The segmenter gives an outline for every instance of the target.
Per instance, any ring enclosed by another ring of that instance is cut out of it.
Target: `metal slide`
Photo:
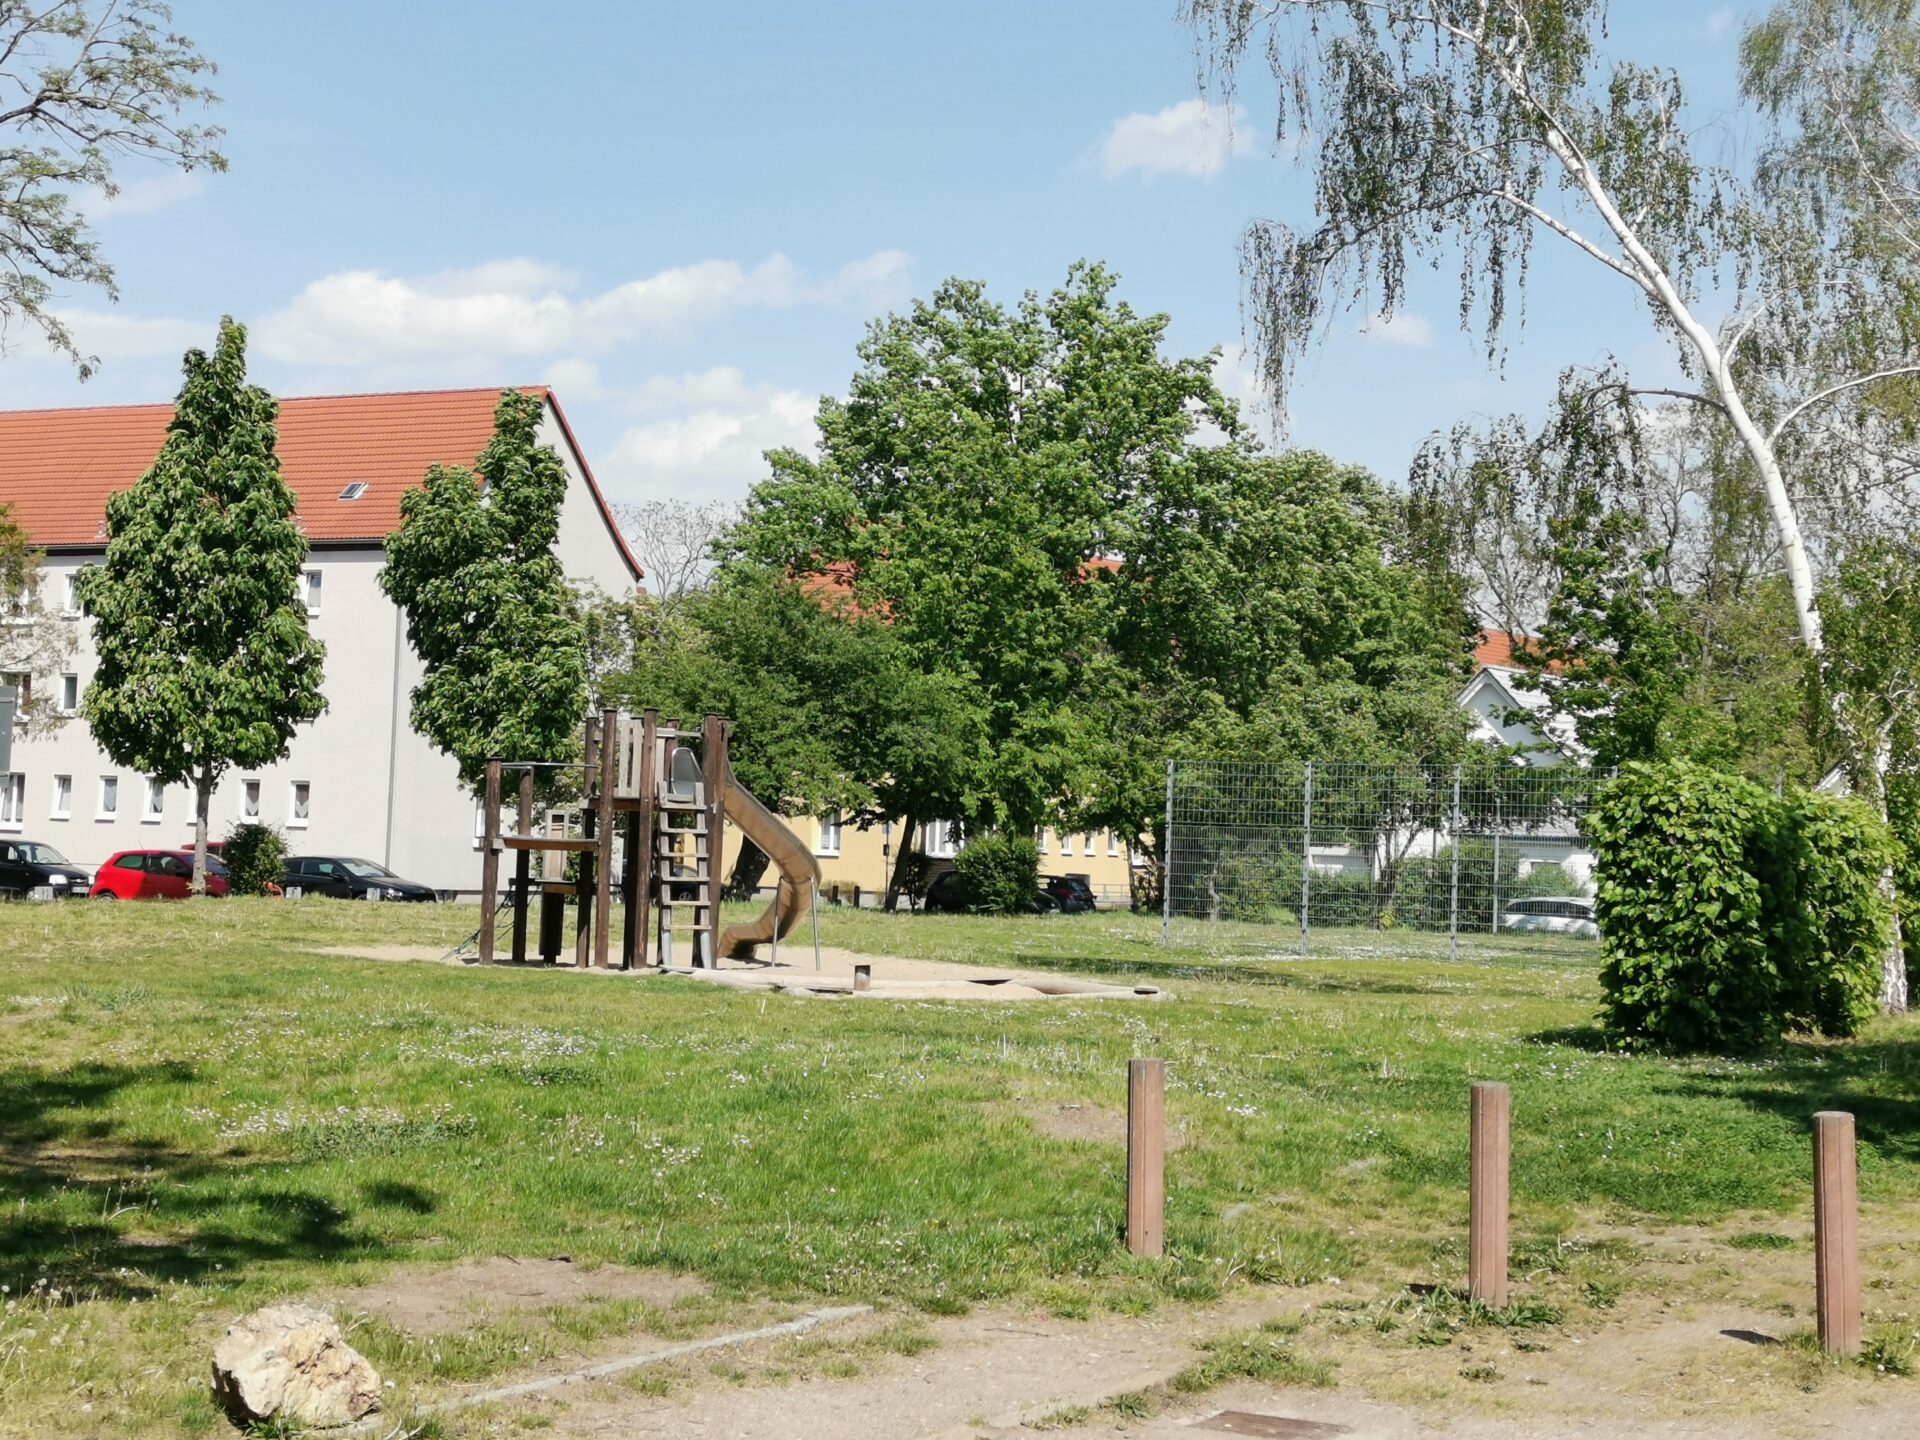
[[[756,947],[774,939],[776,922],[782,939],[810,912],[819,886],[820,868],[809,848],[783,821],[736,782],[729,763],[725,779],[724,806],[727,818],[762,850],[780,872],[776,897],[756,920],[726,927],[717,945],[721,956],[734,959],[752,959]]]

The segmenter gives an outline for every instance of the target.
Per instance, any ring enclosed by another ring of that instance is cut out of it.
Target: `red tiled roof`
[[[299,523],[310,540],[379,540],[399,526],[401,495],[420,485],[431,463],[471,465],[490,439],[500,388],[291,398],[280,401],[277,450],[284,477],[297,494]],[[0,501],[36,545],[92,546],[102,543],[106,497],[135,484],[157,456],[174,408],[169,404],[0,412]],[[619,533],[576,445],[572,446],[608,527]],[[571,446],[573,438],[552,392],[538,386],[521,388],[550,402]],[[341,493],[357,481],[368,487],[359,499],[342,500]],[[620,542],[637,579],[641,572]]]
[[[1517,636],[1501,631],[1481,631],[1472,654],[1476,666],[1511,670],[1518,668],[1515,656],[1516,649],[1524,652],[1536,649],[1539,642],[1530,636]],[[1549,664],[1547,668],[1553,673],[1559,674],[1563,668],[1558,661]]]

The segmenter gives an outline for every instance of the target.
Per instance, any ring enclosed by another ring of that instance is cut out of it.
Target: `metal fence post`
[[[1309,954],[1310,934],[1310,884],[1312,868],[1312,833],[1311,828],[1313,785],[1313,763],[1306,762],[1303,775],[1303,833],[1300,918],[1301,928],[1301,954],[1304,959]]]
[[[1177,761],[1169,760],[1167,765],[1162,865],[1163,913],[1163,947],[1170,946],[1171,903],[1173,883],[1173,849],[1174,837],[1173,826],[1175,771]]]
[[[1490,933],[1497,934],[1500,909],[1501,831],[1502,824],[1500,798],[1496,791],[1493,803],[1493,834],[1492,907],[1490,917]]]
[[[1460,858],[1462,843],[1461,797],[1462,767],[1456,764],[1453,774],[1452,810],[1450,820],[1452,864],[1449,923],[1450,959],[1457,959]]]

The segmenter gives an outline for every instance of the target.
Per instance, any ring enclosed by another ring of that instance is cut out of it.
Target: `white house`
[[[400,522],[399,500],[435,462],[471,464],[490,439],[499,389],[291,398],[281,401],[278,450],[284,476],[298,496],[297,520],[311,545],[302,586],[312,633],[326,644],[326,713],[296,734],[282,763],[225,775],[214,797],[210,832],[217,839],[238,819],[257,819],[284,828],[293,852],[365,857],[440,890],[477,890],[480,875],[475,802],[458,782],[455,764],[409,726],[409,692],[422,674],[399,611],[377,588],[385,538]],[[153,462],[172,414],[171,404],[0,413],[0,501],[46,556],[41,578],[46,608],[72,617],[76,647],[60,674],[7,678],[72,713],[95,667],[91,636],[72,599],[75,574],[104,555],[105,499],[132,485]],[[11,774],[0,778],[0,835],[43,840],[90,869],[119,849],[190,845],[193,827],[191,788],[159,786],[112,763],[77,716],[45,734],[15,733]],[[541,431],[570,473],[556,550],[570,579],[614,595],[631,591],[641,577],[552,392],[538,387],[546,406]]]

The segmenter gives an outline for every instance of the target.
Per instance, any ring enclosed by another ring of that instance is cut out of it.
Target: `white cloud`
[[[81,194],[79,208],[92,219],[105,219],[146,215],[198,197],[205,191],[204,172],[174,170],[120,185],[116,194],[110,196],[100,189],[91,187]]]
[[[1706,26],[1709,37],[1716,40],[1721,38],[1734,28],[1738,17],[1732,6],[1723,6],[1711,12],[1707,19]]]
[[[1432,325],[1424,317],[1408,312],[1399,312],[1389,317],[1376,315],[1360,328],[1361,337],[1378,343],[1405,348],[1426,348],[1434,345],[1435,337]]]
[[[740,309],[821,305],[879,309],[898,302],[908,289],[908,259],[899,251],[881,251],[816,280],[778,253],[750,268],[730,260],[708,260],[635,279],[596,294],[581,294],[577,275],[527,258],[509,260],[412,279],[370,270],[341,272],[310,283],[288,306],[261,319],[253,330],[262,356],[294,364],[358,367],[430,360],[544,355],[562,351],[605,352],[631,340],[686,337],[700,322]]]
[[[697,499],[738,498],[767,471],[763,451],[786,446],[811,451],[818,442],[814,418],[818,398],[800,391],[749,382],[737,367],[719,367],[702,372],[650,378],[627,395],[626,408],[647,420],[626,430],[609,452],[595,458],[595,472],[620,499],[673,498]]]
[[[1137,171],[1145,175],[1178,174],[1209,177],[1221,170],[1233,157],[1250,153],[1252,144],[1245,130],[1246,114],[1241,106],[1214,106],[1201,99],[1188,99],[1154,113],[1134,113],[1117,120],[1098,146],[1098,161],[1103,174],[1112,179]]]

